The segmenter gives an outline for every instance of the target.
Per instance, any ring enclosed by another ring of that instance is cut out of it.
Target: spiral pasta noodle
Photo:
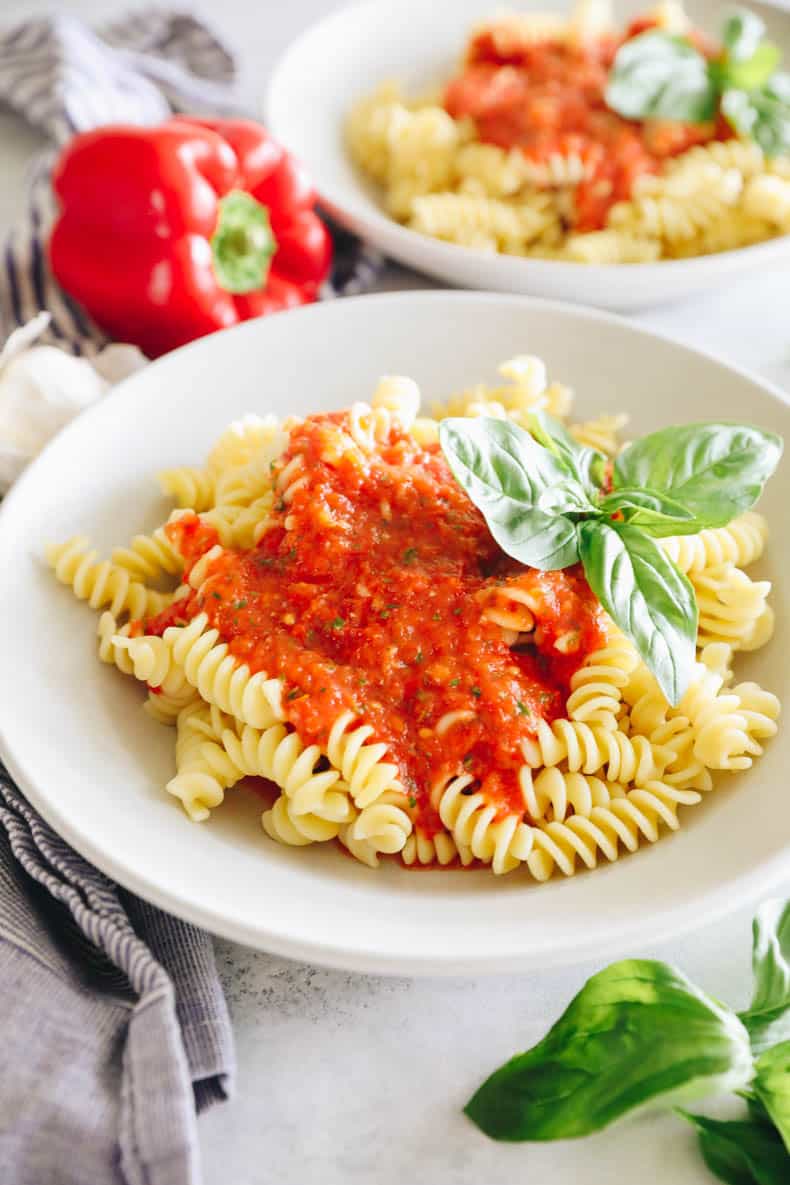
[[[597,724],[608,730],[616,729],[618,716],[621,710],[622,690],[627,684],[629,675],[637,665],[638,659],[634,646],[617,632],[613,632],[608,645],[588,656],[577,672],[572,676],[570,684],[571,691],[567,701],[567,712],[570,720],[587,724]]]
[[[740,568],[746,567],[758,560],[764,551],[767,535],[767,525],[763,516],[758,513],[749,511],[739,516],[725,527],[703,529],[699,534],[664,538],[659,541],[664,550],[680,570],[690,575],[725,564],[733,564]]]
[[[161,611],[167,603],[167,597],[133,579],[127,569],[109,561],[98,561],[97,553],[90,549],[89,540],[83,536],[75,536],[63,543],[46,547],[46,559],[59,581],[70,586],[78,599],[87,601],[92,609],[107,608],[115,619],[127,614],[136,619],[152,616]]]
[[[439,810],[441,819],[459,849],[467,849],[476,859],[491,865],[495,875],[511,871],[528,858],[532,845],[533,831],[515,814],[498,819],[496,808],[489,804],[479,792],[472,792],[474,779],[468,774],[461,774],[449,782],[441,792]]]
[[[334,769],[320,769],[322,754],[316,745],[305,746],[296,732],[279,723],[263,730],[246,725],[238,731],[231,728],[225,730],[222,735],[223,744],[235,763],[245,774],[267,778],[282,790],[289,802],[289,813],[294,816],[309,814],[339,823],[347,821],[352,813],[346,788],[341,786],[339,772]]]
[[[698,645],[703,646],[709,643],[724,642],[736,649],[747,650],[759,648],[769,640],[773,631],[773,613],[766,601],[772,587],[769,581],[753,581],[741,570],[731,565],[706,568],[691,577],[699,610]]]
[[[620,846],[631,852],[636,851],[641,842],[655,843],[660,836],[662,825],[674,831],[680,826],[677,812],[680,805],[692,805],[700,799],[695,791],[678,789],[656,780],[643,787],[626,792],[621,786],[608,787],[609,801],[605,804],[593,806],[588,814],[574,814],[564,821],[539,822],[533,830],[533,848],[527,859],[528,870],[537,881],[546,881],[555,869],[565,876],[574,875],[579,862],[588,869],[595,868],[600,855],[610,862],[618,859]]]
[[[209,509],[214,503],[214,480],[212,474],[206,470],[196,467],[180,467],[163,471],[157,476],[163,493],[172,496],[179,507],[192,509],[198,512]]]
[[[387,753],[387,746],[383,743],[368,743],[375,732],[370,725],[355,725],[353,713],[346,711],[337,717],[329,733],[327,744],[327,756],[332,765],[339,771],[350,792],[357,807],[362,808],[368,807],[391,791],[403,791],[396,765],[383,760]]]
[[[538,723],[536,740],[524,742],[523,749],[526,762],[530,768],[553,767],[565,762],[569,771],[590,774],[605,770],[607,780],[642,784],[660,775],[668,755],[642,735],[631,737],[619,730],[610,730],[600,723],[589,725],[577,721],[558,719],[551,725],[541,719]]]
[[[408,836],[400,853],[401,859],[406,866],[419,865],[427,866],[432,865],[446,866],[457,860],[466,867],[473,862],[474,858],[470,850],[458,846],[450,834],[446,832],[440,832],[432,836],[416,829]]]
[[[282,844],[289,846],[306,846],[313,843],[329,841],[337,837],[342,829],[342,824],[313,814],[297,814],[287,796],[280,795],[271,808],[263,813],[261,822],[264,830],[269,837]]]
[[[207,705],[199,702],[188,705],[180,712],[177,719],[176,761],[177,775],[166,784],[166,790],[179,799],[190,818],[196,822],[204,821],[213,809],[222,803],[225,790],[236,783],[242,775],[214,734],[211,728],[210,711]]]
[[[252,674],[246,664],[240,664],[229,651],[226,643],[218,642],[219,635],[216,630],[207,628],[208,620],[205,614],[199,614],[187,626],[166,628],[163,638],[170,663],[184,672],[185,678],[207,703],[213,704],[254,728],[264,729],[282,718],[280,680],[267,678],[263,671]],[[146,642],[145,638],[130,640],[130,651]]]

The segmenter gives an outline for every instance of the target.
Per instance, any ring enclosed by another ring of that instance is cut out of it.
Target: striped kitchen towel
[[[44,244],[55,213],[49,178],[56,151],[74,134],[108,122],[155,124],[177,111],[218,115],[245,115],[243,102],[234,87],[234,58],[217,36],[193,16],[157,9],[139,11],[96,32],[67,13],[31,20],[0,36],[0,97],[30,123],[43,131],[55,146],[32,162],[29,177],[29,198],[25,216],[6,238],[0,284],[0,338],[45,309],[52,313],[47,340],[77,353],[93,354],[107,344],[107,337],[57,284],[49,271]],[[332,274],[322,294],[326,298],[360,293],[372,285],[383,266],[382,258],[350,235],[332,227],[336,253]]]
[[[227,1096],[233,1084],[234,1056],[230,1023],[209,936],[126,893],[83,859],[43,822],[0,766],[0,1026],[4,1071],[0,1078],[0,1181],[12,1185],[197,1185],[201,1179],[195,1112]]]

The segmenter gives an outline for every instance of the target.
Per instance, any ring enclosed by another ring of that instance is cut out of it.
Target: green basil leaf
[[[790,902],[774,899],[765,902],[758,911],[753,924],[753,949],[752,962],[755,985],[752,1000],[748,1010],[739,1015],[750,1034],[753,1051],[758,1054],[776,1044],[790,1040]]]
[[[607,106],[628,119],[661,118],[695,123],[708,122],[715,117],[718,97],[717,88],[710,75],[706,58],[685,39],[652,29],[625,42],[617,52],[608,80],[605,96]]]
[[[766,31],[765,24],[759,16],[747,9],[736,9],[725,21],[722,32],[722,42],[729,62],[743,62],[753,57],[760,46]]]
[[[615,490],[600,502],[600,508],[607,516],[620,511],[630,525],[637,526],[654,537],[662,537],[696,533],[708,524],[699,520],[679,502],[655,490],[636,488],[624,488]]]
[[[774,73],[781,59],[781,52],[778,47],[765,41],[748,60],[725,63],[721,69],[722,89],[732,88],[746,90],[763,87]]]
[[[756,1096],[765,1108],[784,1142],[786,1148],[790,1153],[790,1041],[786,1041],[765,1051],[758,1059],[755,1066],[755,1075],[752,1088]]]
[[[603,481],[606,459],[599,451],[578,443],[562,424],[541,410],[529,414],[530,430],[537,441],[565,463],[569,470],[591,496],[597,494]]]
[[[569,472],[565,464],[548,450],[537,443],[529,433],[511,421],[484,417],[470,418],[448,418],[441,421],[439,434],[441,446],[453,474],[483,513],[501,506],[503,500],[515,503],[521,508],[534,508],[545,489],[565,487],[569,480]]]
[[[590,978],[543,1040],[526,1053],[519,1054],[494,1073],[477,1091],[464,1110],[484,1132],[496,1140],[548,1140],[580,1137],[601,1129],[641,1105],[658,1098],[693,1097],[721,1088],[730,1089],[744,1084],[752,1069],[747,1034],[733,1013],[697,989],[682,974],[666,964],[649,960],[627,960],[613,964]]]
[[[638,652],[654,675],[669,703],[676,706],[687,688],[694,665],[698,615],[695,596],[691,584],[650,537],[628,524],[589,521],[579,524],[579,552],[590,587],[613,620],[634,643]]]
[[[487,517],[487,524],[494,539],[504,552],[524,565],[546,571],[564,568],[577,563],[579,558],[576,526],[573,521],[561,515],[548,515],[539,510],[521,509],[516,508],[511,514],[495,518]]]
[[[748,1090],[738,1092],[739,1095],[746,1100],[750,1117],[752,1121],[774,1128],[773,1123],[767,1111],[762,1103],[753,1092]]]
[[[774,1129],[748,1120],[723,1121],[679,1111],[679,1113],[696,1127],[702,1156],[711,1172],[728,1185],[786,1185],[790,1164],[785,1148]]]
[[[783,104],[790,104],[790,73],[777,71],[772,76],[763,89],[768,96]]]
[[[480,417],[442,420],[440,427],[440,443],[452,472],[473,502],[484,515],[493,537],[503,550],[521,563],[545,570],[566,567],[578,561],[578,550],[574,523],[562,515],[560,508],[592,510],[581,487],[573,479],[563,461],[536,442],[530,434],[511,421]],[[541,499],[551,510],[541,510]]]
[[[639,487],[659,491],[682,504],[699,520],[709,526],[724,525],[756,502],[768,477],[772,474],[781,456],[783,444],[778,436],[752,426],[726,423],[700,423],[665,429],[641,438],[629,445],[617,458],[614,469],[614,488]]]
[[[783,97],[785,86],[783,81],[777,83],[775,74],[768,84],[760,90],[748,91],[734,88],[725,90],[721,102],[721,111],[728,122],[739,135],[753,139],[762,149],[769,158],[790,152],[790,102],[787,97]]]

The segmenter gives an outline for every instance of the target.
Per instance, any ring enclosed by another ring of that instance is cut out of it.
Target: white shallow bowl
[[[430,292],[357,298],[256,321],[204,339],[145,368],[64,430],[20,479],[0,511],[0,646],[6,675],[0,684],[0,754],[36,807],[78,850],[121,883],[166,909],[227,937],[294,957],[361,970],[407,973],[473,973],[530,967],[634,949],[709,920],[769,889],[787,868],[790,834],[787,788],[790,730],[771,742],[761,763],[744,776],[720,777],[720,787],[703,804],[685,811],[682,830],[610,866],[537,886],[523,873],[495,879],[488,871],[409,871],[386,861],[377,872],[357,864],[332,845],[293,850],[270,842],[259,827],[260,800],[244,790],[231,791],[207,824],[192,825],[162,788],[173,772],[174,731],[156,725],[140,709],[141,687],[96,660],[96,616],[55,581],[41,559],[45,541],[89,533],[102,552],[165,519],[168,507],[151,478],[160,467],[199,462],[226,422],[247,412],[305,413],[368,398],[380,373],[413,374],[428,399],[493,376],[496,363],[524,350],[542,355],[552,374],[576,387],[579,416],[625,409],[636,433],[703,417],[742,418],[790,434],[790,411],[779,393],[715,360],[608,316],[511,296]],[[777,635],[769,648],[738,663],[743,678],[757,678],[781,695],[787,692],[787,597],[790,554],[780,532],[790,494],[789,464],[771,481],[764,505],[777,537],[762,571],[776,580]]]
[[[407,92],[419,93],[448,79],[457,67],[470,27],[499,7],[493,0],[377,0],[338,11],[304,33],[284,54],[271,79],[264,106],[271,132],[306,162],[325,205],[337,220],[396,260],[453,285],[535,295],[623,310],[669,302],[727,283],[743,272],[790,261],[790,236],[714,256],[649,264],[598,266],[506,256],[442,242],[403,227],[386,215],[375,187],[354,168],[343,143],[343,122],[354,101],[372,92],[382,80],[401,80]],[[771,37],[790,56],[790,14],[758,3],[748,4],[765,18]],[[699,26],[715,34],[719,30],[725,8],[718,0],[690,0],[687,8]],[[509,0],[507,8],[567,11],[570,0]],[[621,0],[614,7],[623,21],[650,8],[650,0]]]

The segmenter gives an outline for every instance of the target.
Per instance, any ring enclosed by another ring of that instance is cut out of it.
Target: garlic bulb
[[[91,360],[75,357],[53,346],[33,344],[46,328],[50,320],[49,313],[42,313],[9,336],[0,354],[0,490],[6,491],[25,466],[66,423],[105,393],[112,384],[141,367],[147,361],[136,347],[112,344]]]

